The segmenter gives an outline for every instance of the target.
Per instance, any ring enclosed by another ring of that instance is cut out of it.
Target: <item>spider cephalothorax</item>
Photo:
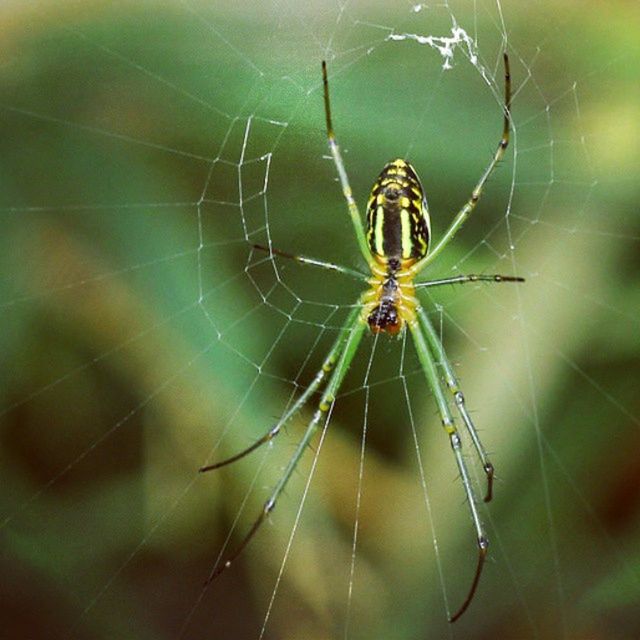
[[[409,269],[410,265],[414,263],[414,259],[402,260],[391,258],[383,261],[373,269],[372,276],[369,280],[370,287],[363,296],[363,316],[373,334],[385,332],[391,335],[398,335],[406,327],[407,323],[415,323],[418,301],[415,295],[415,287],[413,283],[413,275]]]
[[[397,334],[401,328],[401,323],[398,311],[397,305],[393,299],[383,298],[377,306],[368,314],[367,321],[372,332],[377,333],[386,331],[392,334]]]

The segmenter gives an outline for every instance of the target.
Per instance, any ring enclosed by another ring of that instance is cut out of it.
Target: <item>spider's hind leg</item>
[[[486,182],[502,159],[509,143],[511,115],[511,79],[508,55],[505,51],[503,55],[504,67],[504,89],[503,122],[502,134],[493,157],[485,169],[467,201],[458,212],[440,240],[425,257],[414,264],[411,268],[414,275],[418,274],[439,255],[450,242],[474,210],[483,192]]]

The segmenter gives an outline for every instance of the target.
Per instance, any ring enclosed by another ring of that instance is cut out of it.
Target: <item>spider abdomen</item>
[[[367,206],[367,230],[366,235],[369,248],[373,255],[386,261],[390,259],[403,260],[418,260],[427,255],[430,233],[430,220],[425,196],[420,180],[411,164],[401,159],[397,159],[385,165],[373,185]]]

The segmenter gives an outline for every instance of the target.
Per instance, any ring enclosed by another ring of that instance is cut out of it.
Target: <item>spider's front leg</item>
[[[475,574],[465,600],[456,612],[450,616],[449,621],[454,622],[467,610],[476,592],[482,572],[487,554],[489,544],[479,514],[469,474],[462,453],[462,443],[451,413],[448,402],[441,385],[434,359],[420,325],[417,321],[408,324],[420,363],[436,402],[443,426],[449,438],[466,495],[475,530],[478,550],[478,557]]]
[[[336,168],[344,196],[347,203],[349,213],[356,236],[357,241],[362,255],[370,267],[374,267],[374,262],[367,241],[360,213],[354,198],[335,133],[332,122],[329,92],[329,87],[326,62],[322,60],[322,67],[324,102],[327,133],[329,148]]]
[[[437,363],[441,365],[444,375],[444,382],[451,393],[455,404],[469,434],[482,464],[487,480],[487,492],[484,498],[485,503],[492,499],[493,491],[494,467],[490,461],[473,422],[466,407],[465,400],[452,366],[444,350],[442,343],[424,309],[420,307],[417,312],[431,351],[435,356]]]
[[[276,486],[264,504],[258,516],[236,549],[230,553],[227,559],[213,569],[205,584],[209,583],[224,571],[242,553],[261,525],[274,508],[298,463],[302,457],[315,433],[332,406],[349,367],[354,357],[367,325],[361,316],[361,305],[357,304],[350,313],[329,355],[325,360],[322,368],[316,375],[312,384],[278,423],[276,433],[291,416],[304,405],[310,396],[318,387],[329,371],[334,369],[321,397],[316,410]],[[223,462],[203,467],[201,471],[214,469],[234,461],[252,451],[275,436],[273,427],[268,433],[243,452]]]
[[[275,425],[270,428],[267,432],[247,448],[236,454],[221,461],[201,467],[199,472],[205,472],[217,469],[237,461],[273,439],[279,434],[282,428],[308,401],[321,385],[325,378],[334,368],[348,338],[346,328],[354,323],[360,309],[354,308],[350,314],[323,363],[310,384],[290,408],[282,416]]]

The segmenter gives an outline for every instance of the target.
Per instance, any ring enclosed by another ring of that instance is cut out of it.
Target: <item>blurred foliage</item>
[[[633,2],[503,3],[514,82],[514,144],[472,219],[439,264],[440,272],[516,272],[528,278],[524,287],[449,289],[428,298],[500,476],[495,501],[484,511],[493,553],[472,609],[453,627],[447,625],[445,605],[454,610],[467,590],[476,558],[467,508],[410,343],[368,340],[344,385],[298,522],[296,515],[315,456],[310,451],[272,517],[233,568],[207,589],[201,588],[231,528],[233,545],[247,529],[287,460],[311,408],[294,420],[275,445],[217,473],[198,475],[199,466],[238,451],[263,433],[313,375],[359,287],[343,278],[268,259],[250,247],[254,241],[358,267],[355,245],[332,164],[327,160],[318,61],[328,57],[335,122],[359,203],[385,160],[406,153],[421,172],[438,234],[469,193],[497,139],[500,121],[500,16],[495,7],[452,1],[459,24],[476,31],[483,63],[498,80],[490,86],[458,52],[453,70],[444,72],[439,54],[414,42],[385,43],[386,24],[401,33],[447,33],[452,23],[447,7],[356,2],[337,7],[314,4],[183,2],[74,2],[6,3],[2,8],[0,203],[0,284],[3,329],[0,333],[2,621],[9,638],[258,638],[266,615],[265,638],[338,638],[383,638],[632,639],[640,636],[640,402],[638,152],[637,9]],[[348,598],[362,431],[366,416],[367,436],[352,597]],[[424,464],[430,510],[426,511],[411,426]]]

